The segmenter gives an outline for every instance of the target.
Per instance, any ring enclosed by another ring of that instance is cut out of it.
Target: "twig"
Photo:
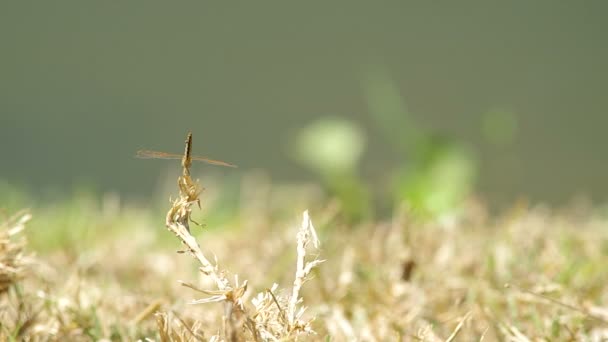
[[[466,320],[470,317],[471,313],[472,312],[467,312],[463,318],[460,321],[453,332],[452,333],[446,340],[446,342],[450,342],[454,340],[462,328]]]
[[[299,301],[299,293],[308,275],[314,267],[325,261],[323,260],[315,260],[311,262],[305,263],[306,251],[307,246],[312,240],[314,247],[318,249],[319,243],[314,227],[307,211],[303,212],[303,221],[297,236],[297,256],[296,273],[291,296],[288,307],[288,320],[291,327],[296,327],[296,308]]]

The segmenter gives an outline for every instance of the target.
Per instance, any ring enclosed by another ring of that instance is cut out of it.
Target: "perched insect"
[[[223,161],[215,160],[209,158],[191,155],[192,145],[192,134],[188,133],[185,150],[183,155],[169,153],[149,150],[141,150],[137,151],[136,156],[137,158],[148,159],[174,159],[172,160],[181,159],[182,161],[182,166],[188,170],[193,161],[199,161],[207,163],[213,165],[231,167],[236,167],[236,165],[228,163]]]

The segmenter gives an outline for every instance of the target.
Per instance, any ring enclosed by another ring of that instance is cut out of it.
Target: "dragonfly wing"
[[[136,156],[137,158],[146,159],[182,159],[181,155],[166,153],[157,151],[145,150],[140,150],[136,152]]]
[[[149,150],[140,150],[136,152],[136,158],[147,159],[170,159],[174,160],[183,158],[183,156],[181,155]],[[199,156],[191,157],[191,161],[199,161],[214,165],[221,166],[232,167],[236,167],[236,165],[221,161]]]
[[[209,164],[221,166],[232,167],[236,167],[236,165],[221,161],[217,160],[210,159],[205,157],[195,156],[194,156],[190,158],[192,159],[190,160],[197,161],[201,161]]]

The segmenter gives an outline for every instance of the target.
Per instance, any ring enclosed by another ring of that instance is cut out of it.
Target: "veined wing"
[[[136,156],[137,158],[146,159],[182,159],[183,156],[178,154],[174,154],[156,151],[148,150],[140,150],[136,152]]]
[[[157,151],[147,150],[139,150],[136,154],[136,158],[149,159],[167,159],[178,160],[183,158],[183,155],[169,153]],[[221,161],[199,156],[192,156],[190,159],[193,161],[199,161],[214,165],[230,167],[236,167],[236,165]]]
[[[205,157],[197,156],[192,156],[191,159],[193,161],[201,161],[210,164],[219,166],[223,166],[236,168],[237,166],[233,164],[222,161],[210,159]]]

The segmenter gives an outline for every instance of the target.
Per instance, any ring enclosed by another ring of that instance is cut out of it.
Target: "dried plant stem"
[[[204,255],[199,245],[194,237],[190,233],[189,223],[191,220],[191,206],[196,203],[200,208],[200,201],[199,197],[202,191],[197,182],[193,181],[190,175],[190,168],[192,164],[192,159],[191,155],[192,147],[192,134],[188,133],[185,143],[185,148],[182,160],[182,176],[178,177],[179,198],[172,202],[172,206],[168,212],[166,218],[166,227],[176,235],[188,249],[191,255],[198,260],[201,265],[200,271],[211,277],[220,291],[230,290],[229,281],[219,274],[217,267],[212,264]]]
[[[303,219],[301,227],[297,235],[297,252],[296,273],[291,296],[288,306],[288,320],[291,327],[295,327],[297,324],[296,309],[300,300],[299,295],[302,286],[313,268],[325,260],[316,260],[307,263],[305,262],[306,254],[306,248],[311,240],[317,249],[319,245],[319,241],[309,216],[308,211],[303,212]]]
[[[217,290],[205,290],[188,283],[181,283],[185,286],[208,295],[209,297],[192,301],[191,304],[216,303],[224,303],[224,314],[222,318],[223,336],[225,340],[234,341],[241,341],[245,331],[249,332],[246,339],[261,340],[277,340],[294,337],[301,333],[312,334],[311,321],[301,319],[305,309],[301,307],[300,290],[314,267],[320,264],[323,260],[306,261],[306,251],[308,244],[312,241],[315,247],[320,246],[317,236],[307,211],[304,212],[302,224],[297,234],[297,255],[296,274],[290,299],[275,295],[276,285],[269,290],[259,294],[252,302],[254,306],[254,314],[249,314],[243,303],[243,297],[247,289],[247,280],[239,284],[238,277],[232,284],[218,269],[217,265],[209,261],[205,256],[196,240],[190,233],[191,211],[192,205],[196,204],[200,206],[199,198],[201,190],[197,182],[193,181],[190,175],[191,156],[191,134],[186,141],[186,146],[182,162],[183,173],[178,179],[179,197],[174,201],[166,216],[166,227],[177,236],[186,247],[188,251],[200,264],[200,271],[211,278],[216,286]],[[159,321],[161,331],[167,331],[163,321]]]
[[[449,342],[454,341],[458,334],[461,330],[464,325],[464,324],[469,317],[471,316],[471,312],[468,312],[459,322],[458,324],[452,333],[446,340],[446,342]]]
[[[177,236],[188,249],[191,255],[198,260],[201,265],[200,270],[205,274],[211,277],[219,290],[228,290],[227,280],[219,274],[216,267],[205,257],[197,241],[191,234],[189,228],[189,222],[191,209],[191,205],[197,201],[189,201],[189,196],[182,191],[184,187],[180,186],[180,198],[174,201],[172,207],[169,211],[166,218],[166,227]],[[180,184],[191,184],[195,185],[188,174],[180,177]]]
[[[26,223],[31,219],[31,215],[26,211],[21,211],[11,217],[5,222],[0,222],[0,295],[8,291],[10,287],[20,280],[25,276],[26,268],[31,262],[30,257],[24,255],[25,239],[22,235],[20,240],[16,236],[23,232]],[[0,327],[3,325],[0,322]]]

